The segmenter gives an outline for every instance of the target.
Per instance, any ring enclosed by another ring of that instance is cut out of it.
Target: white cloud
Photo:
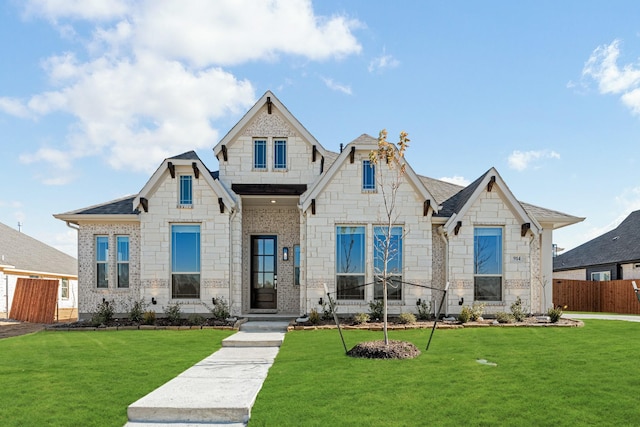
[[[468,185],[472,182],[462,176],[458,176],[456,175],[452,177],[444,177],[440,178],[440,180],[464,187],[468,186]]]
[[[333,79],[329,78],[322,77],[322,79],[326,86],[332,90],[342,92],[348,95],[352,95],[352,91],[350,86],[340,84],[334,81]]]
[[[395,68],[399,66],[400,62],[391,55],[386,53],[386,48],[383,48],[383,51],[381,55],[372,59],[368,67],[368,72],[380,72],[386,69]]]
[[[610,45],[602,45],[595,49],[586,63],[582,71],[583,77],[593,79],[598,85],[599,92],[603,94],[613,94],[620,95],[623,103],[635,114],[640,115],[640,69],[637,65],[629,64],[619,67],[618,62],[620,54],[620,40],[614,40]]]
[[[151,172],[163,158],[189,150],[213,146],[219,137],[219,131],[211,124],[217,119],[239,114],[252,105],[256,97],[253,84],[222,68],[226,65],[277,59],[279,55],[296,55],[314,61],[333,59],[359,53],[362,48],[351,31],[361,26],[360,22],[338,15],[328,17],[315,14],[310,0],[278,0],[266,2],[257,0],[187,1],[158,0],[137,2],[122,0],[107,1],[63,0],[32,0],[25,4],[25,15],[31,18],[44,17],[65,34],[75,34],[75,28],[82,29],[83,36],[75,38],[87,52],[67,52],[53,55],[41,62],[53,88],[24,99],[0,97],[0,111],[22,118],[34,118],[60,112],[70,115],[73,121],[64,142],[22,156],[22,161],[47,163],[58,172],[70,170],[73,162],[83,157],[101,155],[111,167]],[[334,90],[350,94],[351,88],[328,79],[324,82]],[[66,183],[72,176],[66,173],[65,177],[47,178],[50,184]]]
[[[508,158],[508,164],[510,168],[520,171],[523,171],[531,167],[535,167],[537,168],[540,166],[534,166],[539,160],[548,159],[560,159],[560,155],[556,152],[552,150],[524,151],[515,150]]]

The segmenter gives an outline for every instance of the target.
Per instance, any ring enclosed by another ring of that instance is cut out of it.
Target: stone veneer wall
[[[256,311],[250,309],[250,293],[251,279],[250,275],[251,235],[277,235],[277,309],[278,313],[292,314],[296,315],[300,314],[300,287],[294,285],[293,246],[300,243],[300,217],[299,210],[295,207],[288,208],[252,207],[244,207],[242,218],[242,249],[242,275],[243,279],[242,294],[242,306],[243,312]],[[289,247],[289,261],[282,261],[282,247]]]
[[[117,223],[113,224],[101,223],[82,223],[78,232],[78,252],[79,256],[78,273],[78,312],[81,319],[90,318],[92,313],[96,311],[97,307],[104,299],[113,303],[117,313],[126,313],[134,300],[140,299],[140,228],[138,223]],[[116,269],[116,236],[129,236],[129,276],[130,281],[129,288],[117,288]],[[107,236],[109,248],[108,257],[108,288],[96,288],[96,257],[95,252],[96,246],[95,242],[96,236]]]

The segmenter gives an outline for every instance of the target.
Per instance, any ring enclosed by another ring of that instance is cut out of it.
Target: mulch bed
[[[44,329],[47,325],[38,323],[18,322],[2,322],[0,325],[0,339],[8,338],[18,336],[24,335],[37,332]]]
[[[360,343],[347,352],[347,355],[358,358],[381,359],[409,359],[417,357],[421,354],[420,350],[412,343],[398,340],[389,340],[389,344],[386,346],[383,340]]]

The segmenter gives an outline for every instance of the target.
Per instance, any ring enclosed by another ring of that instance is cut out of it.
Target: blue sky
[[[639,149],[640,119],[640,1],[424,1],[418,2],[306,0],[260,1],[31,1],[4,1],[0,3],[0,133],[2,152],[0,222],[15,227],[21,222],[23,232],[75,256],[76,232],[51,216],[139,192],[162,159],[194,149],[213,171],[219,167],[211,149],[266,90],[272,90],[324,147],[333,151],[364,133],[374,136],[384,127],[393,138],[406,129],[412,142],[407,157],[418,174],[465,183],[472,181],[494,165],[519,200],[586,218],[585,222],[556,231],[553,242],[568,249],[611,229],[633,210],[640,209]]]

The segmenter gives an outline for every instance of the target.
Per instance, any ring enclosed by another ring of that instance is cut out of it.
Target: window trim
[[[591,281],[611,281],[611,271],[609,270],[604,270],[602,271],[593,271],[590,273]],[[609,277],[605,279],[596,279],[595,280],[594,275],[605,275]]]
[[[475,226],[474,229],[473,256],[473,261],[474,269],[473,273],[474,283],[474,301],[496,302],[500,302],[504,301],[504,266],[505,254],[504,247],[505,231],[503,226]],[[476,238],[479,236],[475,233],[480,230],[499,230],[499,249],[500,253],[499,262],[499,273],[478,273],[478,266],[479,262],[477,259],[478,251]],[[479,280],[488,279],[492,278],[498,278],[499,294],[498,299],[491,299],[478,294],[478,284]]]
[[[346,298],[340,296],[339,281],[339,277],[361,277],[363,286],[366,282],[366,277],[367,237],[367,226],[359,224],[360,225],[335,225],[335,234],[336,238],[335,247],[336,260],[335,265],[336,295],[336,299],[342,301],[364,301],[366,296],[364,286],[357,292],[362,294],[362,298],[356,298],[350,297]],[[340,261],[339,247],[340,241],[338,236],[346,234],[346,233],[339,233],[339,229],[347,229],[345,228],[362,229],[361,233],[347,233],[352,235],[362,235],[362,253],[358,254],[360,257],[362,271],[354,272],[339,272],[338,269],[341,263]]]
[[[376,165],[369,160],[362,160],[362,177],[361,188],[363,192],[367,192],[369,193],[377,191],[376,178],[375,171]]]
[[[389,280],[393,281],[399,278],[400,283],[398,288],[391,288],[387,287],[387,299],[390,301],[403,301],[404,294],[403,290],[404,266],[404,227],[401,225],[393,225],[391,233],[392,241],[394,236],[398,236],[399,242],[399,265],[400,273],[388,272]],[[378,257],[377,253],[379,248],[378,244],[384,244],[382,238],[386,238],[387,225],[373,225],[373,254],[374,276],[374,291],[373,300],[382,299],[383,297],[381,288],[378,292],[378,287],[382,285],[382,271],[378,271],[376,267]],[[399,297],[389,298],[389,292],[398,289]],[[393,232],[399,231],[399,235]],[[387,261],[393,262],[393,258]],[[377,233],[379,229],[382,233]],[[379,297],[375,296],[379,293]],[[392,242],[391,247],[394,247]],[[383,247],[379,249],[384,249]]]
[[[116,287],[120,289],[126,289],[130,287],[130,239],[129,235],[117,235],[116,238]],[[126,239],[127,247],[126,256],[127,260],[121,260],[120,257],[121,254],[120,249],[120,239]],[[127,281],[126,286],[121,285],[121,280],[120,267],[126,265],[127,267]]]
[[[300,286],[300,270],[301,272],[300,265],[301,258],[300,255],[300,245],[296,243],[293,247],[293,252],[294,280],[294,286]]]
[[[193,207],[193,176],[188,174],[180,174],[178,181],[178,207],[183,208],[189,208]],[[188,198],[185,194],[185,187],[182,185],[186,182],[188,182],[188,189],[186,189],[188,193]]]
[[[180,300],[199,300],[202,294],[202,242],[202,227],[200,223],[172,223],[170,226],[171,239],[170,250],[170,283],[171,299]],[[185,228],[187,227],[197,227],[197,248],[194,252],[197,258],[195,262],[197,265],[197,271],[179,271],[175,270],[175,264],[177,260],[176,253],[174,231],[177,228]],[[175,290],[176,280],[176,274],[197,276],[197,294],[190,294],[186,296],[182,296]]]
[[[253,138],[253,158],[252,162],[253,170],[258,171],[267,171],[267,138]],[[259,164],[257,163],[258,159],[258,148],[261,148],[263,151],[263,163]]]
[[[288,162],[287,153],[287,138],[273,138],[273,166],[274,170],[282,171],[286,171]],[[283,150],[283,163],[278,162],[278,155],[280,150]]]
[[[109,288],[109,235],[95,235],[94,239],[95,251],[95,255],[94,259],[96,268],[95,273],[95,287],[99,289],[105,289]],[[100,243],[99,241],[104,239],[104,243],[106,243],[104,256],[104,260],[100,259],[101,258],[99,253],[100,247]],[[100,277],[100,266],[104,264],[104,286],[101,286]]]
[[[68,278],[61,278],[60,281],[60,299],[65,300],[69,300],[70,286],[69,282],[70,282]]]

